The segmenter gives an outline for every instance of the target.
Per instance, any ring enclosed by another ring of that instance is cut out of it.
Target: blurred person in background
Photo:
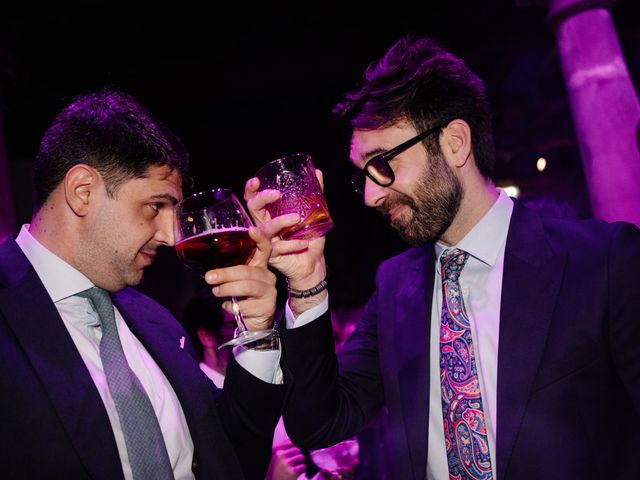
[[[237,325],[233,316],[222,308],[223,299],[211,295],[210,288],[203,288],[196,293],[186,306],[182,318],[182,323],[186,330],[200,360],[200,368],[213,382],[219,388],[223,388],[227,365],[233,349],[227,348],[219,349],[218,347],[233,338]]]

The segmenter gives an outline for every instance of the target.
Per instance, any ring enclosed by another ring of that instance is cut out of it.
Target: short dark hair
[[[188,169],[189,155],[180,139],[131,96],[122,92],[105,90],[99,92],[84,94],[77,97],[57,115],[43,136],[34,163],[34,206],[36,211],[40,208],[63,179],[67,171],[75,165],[83,163],[95,168],[103,177],[108,194],[112,196],[126,180],[143,176],[151,166],[167,166],[178,171],[184,177]]]
[[[434,40],[410,34],[397,41],[380,60],[369,65],[364,75],[364,83],[356,90],[346,95],[345,101],[337,105],[333,111],[340,116],[347,118],[354,128],[366,130],[375,129],[405,120],[412,124],[416,130],[420,132],[444,122],[457,118],[465,120],[471,128],[473,153],[480,172],[487,178],[492,178],[495,161],[495,152],[492,134],[490,105],[484,83],[466,65],[464,61],[443,49]],[[430,136],[423,143],[429,153],[439,152],[438,136]]]

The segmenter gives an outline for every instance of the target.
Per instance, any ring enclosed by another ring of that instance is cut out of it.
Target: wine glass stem
[[[247,330],[246,324],[238,303],[235,296],[232,296],[232,300],[234,316],[239,330],[241,333]]]

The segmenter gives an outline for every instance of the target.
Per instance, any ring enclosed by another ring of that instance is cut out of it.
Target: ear
[[[472,155],[471,138],[471,133],[469,125],[463,119],[456,119],[449,123],[443,132],[444,133],[442,143],[443,150],[448,161],[451,166],[459,168],[464,167],[469,161]]]
[[[217,346],[214,336],[208,331],[202,327],[198,327],[197,332],[198,338],[203,347],[208,348],[213,348]]]
[[[63,181],[64,185],[65,200],[73,212],[78,216],[82,217],[87,215],[90,203],[92,199],[98,191],[98,186],[102,183],[102,179],[95,169],[85,164],[78,164],[69,169]]]

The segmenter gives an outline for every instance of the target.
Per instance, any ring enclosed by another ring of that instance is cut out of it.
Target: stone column
[[[575,128],[594,216],[608,221],[625,220],[640,226],[640,154],[636,133],[640,120],[640,106],[622,54],[617,34],[609,10],[615,2],[611,0],[515,0],[518,5],[539,5],[548,7],[548,24],[554,29],[573,116]]]

